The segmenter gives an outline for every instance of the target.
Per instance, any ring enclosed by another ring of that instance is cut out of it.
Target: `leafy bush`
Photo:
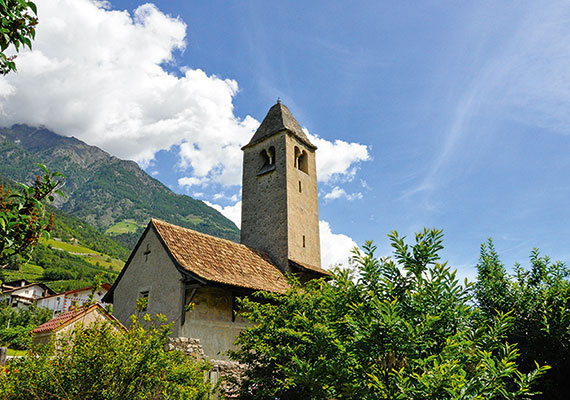
[[[204,378],[208,365],[191,360],[178,351],[168,352],[163,349],[171,326],[163,325],[153,325],[146,331],[136,320],[128,332],[119,333],[108,323],[76,328],[72,333],[61,338],[55,346],[42,346],[35,348],[22,358],[10,361],[5,373],[0,374],[0,399],[7,400],[48,400],[63,399],[92,400],[174,399],[203,400],[211,398],[210,384]]]
[[[42,280],[50,281],[61,280],[70,280],[75,278],[74,273],[70,271],[60,268],[49,268],[44,270],[42,276]]]
[[[238,349],[229,353],[233,359],[250,365],[240,390],[244,399],[461,399],[522,399],[531,396],[531,386],[548,368],[540,365],[526,375],[517,370],[518,348],[504,340],[513,322],[511,315],[499,313],[491,319],[484,319],[473,305],[469,284],[462,287],[445,263],[439,263],[438,252],[443,248],[441,231],[425,230],[416,235],[416,243],[411,247],[395,233],[390,235],[395,259],[374,257],[375,248],[370,241],[364,247],[364,253],[355,250],[354,261],[358,271],[353,280],[346,271],[336,271],[331,281],[315,280],[302,286],[292,278],[292,289],[285,294],[266,293],[260,292],[254,295],[257,301],[246,298],[240,302],[244,316],[253,322],[252,326],[242,331],[237,339]]]
[[[534,249],[530,256],[530,266],[528,270],[516,265],[512,276],[508,275],[495,250],[493,242],[491,240],[481,246],[481,253],[478,265],[478,280],[476,286],[476,297],[485,318],[490,319],[503,312],[509,312],[514,324],[507,334],[508,342],[517,343],[521,354],[519,360],[521,371],[531,371],[537,362],[550,365],[553,369],[538,383],[538,389],[543,392],[542,399],[568,399],[567,385],[570,379],[570,283],[568,279],[570,272],[566,266],[560,262],[553,263],[548,257],[541,256],[538,250]]]
[[[25,309],[16,309],[7,305],[0,306],[0,342],[2,345],[18,349],[28,349],[31,343],[29,332],[36,327],[52,318],[52,314],[51,310],[33,305]]]

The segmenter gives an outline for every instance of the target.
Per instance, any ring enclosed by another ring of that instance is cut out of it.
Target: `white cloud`
[[[233,98],[239,90],[237,82],[183,66],[179,68],[180,76],[168,72],[164,65],[174,66],[176,52],[185,49],[186,25],[182,20],[165,14],[152,4],[141,5],[133,12],[111,10],[109,2],[95,2],[88,0],[37,0],[41,16],[33,51],[24,50],[18,57],[18,73],[8,75],[0,81],[0,125],[19,123],[45,126],[62,135],[73,136],[99,147],[120,158],[137,160],[143,166],[148,165],[158,151],[179,146],[179,167],[187,171],[177,184],[188,187],[214,183],[224,186],[241,186],[242,155],[241,146],[249,141],[260,122],[249,116],[240,119],[234,115]],[[358,163],[369,159],[368,146],[337,140],[332,142],[311,134],[310,139],[319,147],[317,158],[319,181],[325,183],[338,178],[346,180],[353,178]]]
[[[184,177],[178,179],[178,185],[181,186],[189,187],[194,186],[201,185],[205,182],[203,178],[191,177]]]
[[[367,146],[359,143],[350,143],[340,140],[336,140],[332,142],[315,135],[310,134],[306,129],[305,132],[308,136],[310,141],[318,147],[316,161],[317,159],[317,174],[318,180],[325,183],[335,178],[339,178],[351,179],[356,173],[356,165],[361,162],[370,160],[370,157]]]
[[[227,218],[234,222],[239,229],[241,226],[241,210],[242,202],[240,201],[233,205],[229,205],[224,207],[207,201],[204,201],[207,205],[215,209],[221,213]]]
[[[336,234],[332,232],[328,222],[321,220],[319,222],[321,250],[321,264],[325,269],[341,263],[344,268],[349,266],[348,261],[351,254],[350,252],[356,245],[355,241],[348,236],[343,234]]]
[[[33,52],[25,51],[18,56],[18,73],[7,76],[0,85],[0,122],[4,125],[19,123],[45,126],[61,134],[73,136],[100,147],[121,158],[134,159],[144,164],[151,160],[157,151],[181,144],[182,165],[193,167],[193,176],[204,177],[211,173],[213,179],[226,184],[239,182],[239,168],[226,168],[242,164],[240,146],[248,141],[258,123],[249,116],[242,120],[234,116],[232,100],[239,88],[235,81],[208,75],[201,70],[183,69],[184,74],[179,77],[169,73],[162,66],[174,61],[174,52],[185,48],[186,24],[179,19],[168,16],[151,4],[140,5],[132,15],[125,11],[110,11],[88,0],[38,0],[41,17]]]
[[[357,199],[362,199],[363,197],[362,193],[360,192],[349,194],[343,189],[338,186],[335,186],[330,192],[325,194],[324,199],[326,200],[330,200],[343,198],[350,201]]]

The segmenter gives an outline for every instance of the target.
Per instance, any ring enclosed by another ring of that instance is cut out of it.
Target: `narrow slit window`
[[[295,168],[300,170],[306,173],[308,173],[308,156],[306,151],[304,150],[301,151],[297,146],[295,146],[294,155],[295,158],[294,163]]]
[[[306,246],[305,234],[304,236],[303,234],[302,240],[303,244],[303,248],[307,247]]]
[[[300,180],[298,184],[299,186],[299,191],[301,194],[302,190],[302,184]]]

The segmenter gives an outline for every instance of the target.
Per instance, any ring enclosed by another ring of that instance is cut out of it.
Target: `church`
[[[153,219],[149,223],[117,279],[103,300],[114,304],[114,314],[123,324],[128,325],[130,316],[136,313],[136,305],[140,298],[145,298],[146,311],[152,315],[159,313],[164,314],[170,322],[174,321],[173,336],[199,339],[206,355],[212,358],[224,359],[226,351],[231,348],[237,335],[249,323],[236,315],[236,298],[261,290],[283,293],[289,288],[285,273],[296,274],[303,281],[328,275],[321,267],[318,215],[318,200],[315,153],[316,149],[286,106],[279,101],[270,110],[248,144],[243,147],[242,222],[240,244]]]

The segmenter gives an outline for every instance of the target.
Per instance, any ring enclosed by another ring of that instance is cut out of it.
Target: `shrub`
[[[171,326],[165,325],[151,325],[147,331],[135,320],[129,332],[119,333],[108,323],[100,323],[77,328],[70,334],[59,339],[56,345],[40,346],[33,349],[20,359],[12,360],[7,367],[5,373],[0,374],[0,400],[48,400],[63,399],[92,400],[173,399],[203,400],[211,398],[210,384],[203,378],[208,366],[204,363],[191,360],[178,351],[168,352],[163,349]]]
[[[229,353],[233,359],[248,364],[249,368],[240,389],[243,399],[484,399],[525,399],[532,395],[531,386],[548,367],[538,366],[526,375],[517,369],[518,351],[516,345],[507,343],[505,337],[512,324],[512,316],[499,313],[492,319],[484,320],[473,306],[469,284],[460,285],[453,271],[439,260],[438,252],[443,248],[441,231],[425,230],[416,235],[416,243],[411,247],[395,233],[390,235],[395,259],[374,257],[375,248],[370,241],[363,247],[365,252],[355,251],[354,260],[358,275],[352,280],[347,271],[336,271],[330,281],[316,280],[302,286],[295,279],[291,279],[292,287],[286,294],[256,293],[256,301],[247,298],[240,302],[244,316],[253,322],[252,326],[242,331],[237,340],[238,350]]]

